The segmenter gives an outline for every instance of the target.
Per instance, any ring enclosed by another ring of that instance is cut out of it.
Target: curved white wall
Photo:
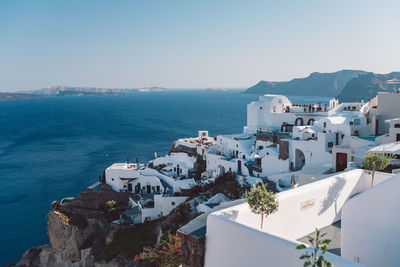
[[[399,210],[400,196],[399,192],[400,184],[400,174],[375,186],[371,189],[351,199],[344,205],[342,213],[342,256],[348,259],[359,259],[359,262],[370,267],[379,266],[391,267],[400,266],[400,232],[399,228],[400,222],[400,214]]]
[[[290,190],[278,193],[279,207],[277,212],[267,217],[264,221],[264,230],[260,231],[260,216],[252,213],[246,203],[215,212],[209,215],[207,221],[206,248],[206,266],[266,266],[267,262],[269,266],[301,266],[295,247],[298,239],[315,231],[315,228],[323,228],[341,219],[341,210],[344,204],[351,197],[368,189],[370,185],[370,176],[360,169],[339,173],[325,179]],[[329,257],[336,266],[351,266],[353,263],[328,253]],[[376,179],[377,184],[390,177],[392,175],[378,173]]]

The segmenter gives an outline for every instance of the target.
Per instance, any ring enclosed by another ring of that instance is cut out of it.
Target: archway
[[[295,125],[298,126],[304,125],[303,124],[304,122],[302,118],[297,118],[295,121]]]
[[[297,149],[295,151],[295,171],[301,170],[305,164],[305,158],[304,154],[301,150]]]
[[[307,125],[313,125],[315,120],[312,118],[308,120]]]

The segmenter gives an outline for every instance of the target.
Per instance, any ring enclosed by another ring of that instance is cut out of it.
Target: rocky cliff
[[[365,71],[355,70],[342,70],[331,73],[321,73],[315,72],[304,78],[297,78],[290,81],[275,82],[267,81],[261,81],[255,85],[247,89],[245,93],[257,94],[261,95],[266,94],[280,94],[287,95],[310,96],[335,96],[339,94],[346,85],[349,80],[356,77],[361,74],[365,74]]]
[[[154,221],[132,227],[114,224],[111,222],[119,217],[119,213],[125,210],[128,206],[129,198],[133,196],[128,193],[114,192],[107,184],[101,184],[101,188],[95,192],[91,190],[87,190],[75,198],[52,202],[52,210],[47,214],[48,224],[48,236],[50,241],[50,245],[44,245],[29,249],[23,256],[19,262],[11,266],[23,267],[28,266],[44,266],[48,267],[57,266],[72,266],[77,267],[94,266],[98,267],[109,266],[142,266],[143,262],[133,260],[135,256],[141,252],[143,247],[156,247],[159,243],[169,232],[173,234],[181,227],[197,215],[186,202],[179,206],[167,216]],[[116,201],[112,209],[105,205],[111,200]]]
[[[393,72],[386,74],[376,74],[371,72],[354,78],[349,81],[337,97],[341,102],[348,102],[354,101],[354,99],[360,100],[363,98],[366,100],[374,97],[380,92],[390,91],[394,91],[398,86],[387,84],[386,85],[386,81],[397,78],[398,80],[400,77],[400,72]]]
[[[99,260],[99,256],[106,246],[112,241],[114,233],[125,227],[111,224],[111,220],[116,219],[118,212],[107,212],[105,205],[106,202],[112,200],[116,201],[115,211],[122,210],[127,206],[129,195],[124,193],[117,193],[113,191],[106,185],[102,185],[103,192],[94,192],[88,191],[81,193],[77,198],[64,200],[60,202],[53,202],[51,211],[47,214],[48,224],[48,236],[50,241],[50,245],[44,245],[29,249],[23,256],[19,262],[14,265],[19,267],[28,266],[118,266],[134,266],[133,261],[129,259],[117,258],[111,261],[107,262]]]

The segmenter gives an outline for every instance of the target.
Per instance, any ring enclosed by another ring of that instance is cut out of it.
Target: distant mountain
[[[388,74],[377,74],[370,72],[352,79],[345,86],[340,94],[336,97],[342,102],[354,101],[355,99],[360,100],[363,98],[366,100],[372,98],[376,96],[378,92],[391,91],[395,91],[393,90],[400,87],[398,86],[387,84],[386,85],[386,81],[397,78],[398,80],[400,77],[400,72],[392,72]]]
[[[342,90],[349,80],[367,72],[359,70],[343,70],[332,73],[321,73],[315,72],[304,78],[297,78],[290,81],[277,82],[265,81],[261,81],[255,85],[247,89],[244,93],[261,95],[266,94],[281,94],[288,95],[311,96],[336,96],[341,93]]]
[[[125,94],[135,92],[161,91],[169,90],[161,87],[154,87],[132,88],[110,88],[88,87],[82,87],[60,86],[53,86],[49,87],[35,90],[23,91],[19,92],[21,93],[32,94],[49,96],[58,95],[62,96],[81,95],[100,95],[121,94]]]
[[[33,94],[15,93],[9,93],[5,92],[5,93],[0,92],[0,101],[3,100],[15,100],[24,99],[39,98],[43,96]]]

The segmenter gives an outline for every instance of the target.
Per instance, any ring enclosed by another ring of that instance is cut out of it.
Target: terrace
[[[385,262],[399,262],[400,256],[390,248],[397,247],[400,242],[397,237],[400,233],[397,229],[397,219],[400,215],[394,214],[390,210],[395,208],[397,202],[391,192],[396,190],[396,184],[400,184],[400,176],[384,173],[377,173],[375,186],[370,190],[370,175],[360,169],[343,172],[297,188],[278,193],[279,210],[266,218],[262,231],[260,227],[260,216],[251,212],[246,203],[212,213],[208,217],[207,225],[205,266],[264,266],[267,258],[268,264],[272,266],[299,266],[300,262],[299,257],[303,252],[294,249],[301,242],[307,243],[306,237],[313,234],[316,228],[328,233],[327,238],[332,240],[325,257],[335,266],[363,266],[358,263],[370,266],[382,266],[382,257],[385,257]],[[391,223],[381,228],[381,217],[387,218]],[[370,232],[374,232],[374,242],[367,242]],[[397,238],[389,238],[390,234],[394,234]],[[391,206],[388,208],[380,208],[384,205]],[[384,266],[397,266],[389,264]],[[391,252],[386,252],[388,248]]]

